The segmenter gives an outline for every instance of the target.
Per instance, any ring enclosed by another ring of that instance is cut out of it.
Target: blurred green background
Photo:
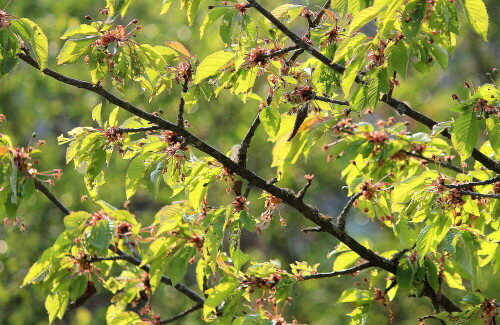
[[[0,83],[0,112],[8,117],[1,127],[0,132],[12,135],[16,146],[26,146],[35,131],[37,138],[47,140],[38,170],[63,168],[64,175],[51,190],[72,210],[95,211],[95,205],[89,202],[81,203],[79,198],[86,193],[82,175],[71,166],[65,166],[65,147],[57,145],[56,137],[79,125],[97,126],[91,122],[91,109],[102,100],[95,95],[54,81],[21,62],[17,70]],[[0,324],[46,324],[47,320],[44,304],[45,294],[36,287],[20,288],[20,284],[30,266],[63,230],[62,214],[41,195],[36,195],[22,206],[18,214],[27,227],[23,233],[16,227],[0,227]],[[490,43],[485,43],[466,26],[462,29],[458,47],[446,73],[435,66],[428,75],[422,76],[412,71],[394,94],[439,121],[450,119],[448,108],[454,106],[451,93],[464,93],[463,80],[471,80],[475,84],[486,81],[484,74],[497,65],[500,48],[498,19],[500,11],[497,0],[487,0],[486,4],[490,13]],[[262,235],[244,233],[243,246],[257,261],[280,260],[284,268],[291,262],[305,260],[313,264],[320,262],[320,272],[331,271],[332,261],[325,257],[338,243],[325,234],[301,234],[300,229],[311,226],[293,211],[283,208],[279,211],[289,224],[282,230],[277,219]],[[85,22],[85,15],[98,16],[98,9],[105,6],[105,1],[35,0],[14,0],[7,8],[8,13],[33,20],[43,28],[49,39],[50,56],[49,67],[72,77],[89,80],[88,69],[83,62],[68,66],[56,66],[55,58],[64,41],[58,38],[68,27]],[[124,24],[137,17],[145,29],[138,37],[139,43],[162,44],[167,40],[181,42],[200,58],[223,47],[216,27],[209,28],[206,38],[199,40],[198,26],[205,16],[206,0],[193,26],[189,28],[185,15],[178,12],[178,2],[165,17],[158,14],[162,1],[135,0],[124,20]],[[207,103],[201,100],[195,112],[187,116],[193,132],[223,152],[227,152],[242,139],[257,110],[256,102],[241,103],[235,96],[223,92],[217,100]],[[348,324],[350,317],[344,316],[353,309],[347,304],[334,304],[341,292],[363,278],[363,273],[358,276],[307,281],[296,286],[289,311],[299,322],[317,325]],[[298,190],[304,183],[303,174],[314,173],[316,178],[308,194],[308,201],[320,207],[326,214],[337,215],[346,201],[338,163],[326,161],[326,155],[320,150],[321,145],[330,142],[326,136],[306,161],[302,161],[288,170],[288,176],[279,184]],[[355,238],[368,241],[375,250],[402,249],[399,242],[381,225],[353,212],[349,226]],[[167,119],[175,120],[180,86],[175,86],[171,94],[165,93],[148,102],[148,96],[135,87],[123,95],[125,99],[150,112],[162,108]],[[55,324],[103,324],[110,294],[103,292],[89,300],[85,306],[69,313]],[[118,207],[125,202],[124,173],[127,163],[120,159],[113,159],[106,173],[107,184],[102,188],[100,198]],[[388,307],[396,314],[396,324],[416,324],[416,317],[432,313],[432,305],[425,299],[400,297]],[[267,141],[263,130],[259,129],[249,152],[249,166],[267,178],[274,177],[275,171],[270,168],[272,144]],[[145,189],[132,198],[130,208],[144,224],[148,222],[160,206],[171,203],[167,189],[163,190],[156,202]],[[152,300],[156,310],[165,318],[178,312],[190,302],[171,288],[164,286]],[[486,267],[480,285],[486,296],[493,298],[500,290],[498,276],[490,276]],[[388,310],[375,303],[367,324],[389,324]],[[394,113],[380,103],[377,112],[365,118],[370,123]],[[256,212],[263,206],[264,201],[255,190],[250,199]],[[177,324],[199,324],[200,314],[195,314]],[[267,8],[272,8],[285,2],[263,1]],[[104,102],[103,115],[107,115],[114,107]],[[260,96],[266,96],[267,86],[261,82]],[[454,299],[464,294],[455,290],[449,292]],[[295,27],[302,33],[304,21],[300,21]],[[310,1],[313,8],[324,1]],[[119,115],[121,121],[128,116],[122,111]],[[8,1],[1,0],[0,9]],[[413,129],[421,128],[411,123]]]

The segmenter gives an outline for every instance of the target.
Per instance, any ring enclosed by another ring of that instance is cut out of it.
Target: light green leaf
[[[398,265],[396,275],[397,282],[399,287],[400,288],[406,292],[409,292],[411,288],[411,285],[413,281],[414,274],[414,270],[412,266],[407,258],[404,258]]]
[[[201,0],[191,0],[188,2],[187,9],[187,14],[188,18],[189,26],[192,26],[195,14],[198,9]]]
[[[66,293],[57,292],[59,293],[49,293],[46,299],[45,303],[45,307],[49,315],[49,323],[52,323],[56,317],[62,318],[65,312],[69,299],[69,295],[66,291]]]
[[[102,107],[102,102],[98,104],[97,104],[92,111],[92,119],[97,122],[99,126],[102,126],[102,113],[101,115]]]
[[[215,312],[217,307],[237,288],[239,287],[239,283],[235,279],[230,279],[229,282],[224,282],[206,291],[206,294],[208,294],[208,298],[205,301],[203,308],[203,316],[204,318],[208,317],[210,313]]]
[[[90,46],[96,39],[83,39],[81,40],[76,40],[74,41],[70,40],[66,41],[63,47],[57,57],[57,64],[61,64],[68,63],[68,64],[76,62],[80,58],[91,50]]]
[[[281,117],[279,112],[276,108],[269,106],[265,107],[264,107],[260,113],[260,119],[264,128],[264,129],[268,135],[272,138],[276,137],[280,127]]]
[[[222,15],[226,13],[229,9],[225,7],[219,7],[209,10],[209,11],[207,15],[206,15],[202,24],[200,27],[200,39],[202,39],[207,28],[214,24]]]
[[[40,70],[44,70],[47,66],[48,54],[48,40],[45,34],[41,28],[37,24],[30,20],[26,18],[22,18],[17,21],[23,25],[30,35],[28,40],[32,48],[34,56],[40,66]]]
[[[224,14],[219,30],[220,35],[224,43],[228,44],[232,44],[232,37],[234,21],[237,14],[237,10],[229,10]]]
[[[81,24],[83,25],[72,26],[59,38],[64,39],[75,38],[78,40],[82,38],[88,38],[92,36],[93,35],[98,36],[98,30],[93,26],[85,24]]]
[[[197,68],[196,73],[194,79],[194,83],[198,84],[205,79],[219,72],[221,68],[228,64],[234,57],[234,53],[222,50],[211,54],[204,59]]]
[[[486,124],[488,131],[489,139],[491,146],[495,153],[498,159],[500,156],[500,123],[493,118],[489,118],[486,120]]]
[[[65,226],[67,230],[72,231],[77,229],[82,225],[90,218],[90,214],[86,212],[82,211],[78,211],[80,212],[74,212],[66,216],[63,221]]]
[[[174,0],[163,0],[162,5],[160,12],[160,15],[162,15],[168,12],[169,8],[170,8],[173,1]]]
[[[451,138],[454,148],[459,154],[462,161],[463,161],[470,157],[476,143],[479,131],[478,121],[473,110],[471,108],[465,112],[454,122],[453,127],[451,133]]]
[[[484,41],[487,41],[487,37],[489,20],[488,14],[485,5],[482,0],[462,0],[464,10],[467,18],[473,29],[480,35],[481,35]]]
[[[166,273],[171,279],[174,286],[183,279],[186,273],[189,262],[196,252],[196,248],[189,246],[185,246],[179,250],[175,255],[169,256],[168,260],[169,262],[166,268]]]

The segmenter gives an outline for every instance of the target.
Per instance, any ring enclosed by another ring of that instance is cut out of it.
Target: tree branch
[[[63,203],[59,201],[41,181],[37,179],[33,179],[35,187],[35,188],[41,192],[56,206],[66,215],[70,214],[71,212]]]
[[[498,182],[500,182],[500,174],[499,174],[494,177],[483,181],[475,181],[466,183],[454,184],[445,185],[445,187],[450,188],[455,188],[459,189],[464,188],[470,188],[476,186],[487,185],[492,184]]]
[[[339,271],[323,273],[318,273],[305,276],[301,276],[303,280],[316,279],[331,277],[349,274],[355,273],[357,272],[374,266],[371,262],[367,262],[357,266],[347,269]]]
[[[237,155],[237,163],[244,168],[246,167],[247,155],[248,149],[250,145],[252,139],[257,129],[260,124],[260,108],[255,118],[246,134],[241,143]],[[274,96],[274,88],[271,88],[269,93],[266,99],[266,106],[270,105]]]
[[[343,209],[338,217],[337,224],[337,226],[340,230],[345,231],[346,222],[347,216],[351,208],[355,202],[362,194],[362,192],[359,192],[351,197]]]
[[[500,194],[486,194],[470,191],[463,190],[458,192],[463,195],[468,195],[481,197],[486,198],[491,198],[500,199]]]
[[[426,126],[431,130],[438,123],[425,115],[415,110],[405,103],[392,97],[388,97],[385,93],[380,100],[392,107],[401,115],[406,115],[410,117],[416,121]],[[500,173],[500,163],[488,157],[475,148],[474,148],[472,152],[472,157],[477,161],[487,168],[497,173]],[[446,129],[440,134],[447,138],[452,139],[450,134]]]
[[[430,158],[424,157],[423,155],[415,153],[408,151],[402,151],[406,154],[410,156],[424,160],[428,163],[432,163],[449,169],[453,170],[459,173],[463,173],[463,170],[460,168],[456,166],[449,163],[439,163]]]
[[[351,106],[349,105],[351,104],[347,101],[343,101],[337,100],[324,96],[316,96],[312,99],[326,102],[333,103],[339,105]]]
[[[190,314],[203,307],[203,303],[200,303],[174,316],[160,322],[160,324],[164,324],[171,323]]]
[[[331,68],[336,72],[343,73],[346,68],[339,64],[335,63],[315,48],[289,29],[278,19],[263,7],[255,0],[248,0],[249,4],[258,11],[282,32],[292,40],[296,44],[323,63]],[[437,122],[417,111],[401,101],[384,94],[380,100],[384,102],[395,109],[399,114],[408,116],[432,129]],[[497,162],[491,159],[476,149],[474,149],[472,153],[472,157],[489,169],[497,173],[500,173],[500,162]],[[441,134],[447,138],[451,138],[451,136],[445,129]],[[356,77],[356,82],[360,83],[363,81],[358,77]]]
[[[187,93],[188,89],[188,84],[189,80],[186,76],[184,82],[182,86],[182,91],[179,104],[178,109],[177,126],[182,127],[184,127],[184,114],[185,100],[182,95],[182,94]]]
[[[144,132],[153,131],[161,129],[158,125],[152,125],[154,126],[135,128],[117,128],[116,131],[118,133],[135,133]]]
[[[374,265],[379,267],[392,273],[396,273],[396,266],[387,259],[377,254],[372,250],[367,248],[330,222],[330,219],[323,216],[316,207],[307,204],[296,197],[293,191],[275,186],[253,172],[238,164],[222,153],[197,137],[185,129],[160,117],[144,111],[129,103],[117,97],[98,85],[94,85],[88,82],[68,77],[47,68],[41,72],[59,81],[73,86],[91,91],[98,94],[112,103],[141,118],[158,125],[163,129],[170,130],[184,137],[187,143],[217,160],[232,172],[242,177],[254,186],[259,188],[283,200],[285,203],[294,208],[305,217],[345,244],[362,258],[374,263]],[[37,62],[30,56],[23,53],[18,53],[20,58],[35,68],[39,69]]]
[[[137,259],[125,253],[115,246],[110,244],[109,249],[120,256],[115,257],[111,257],[101,258],[101,261],[108,260],[124,260],[134,265],[139,267],[145,271],[149,273],[150,269],[149,265],[144,265],[140,266],[142,262],[140,259]],[[34,179],[35,183],[35,187],[40,191],[62,211],[66,215],[71,214],[70,210],[63,205],[40,181]],[[190,289],[182,283],[177,283],[174,288],[192,300],[198,303],[203,304],[205,300],[195,292]],[[164,275],[162,275],[161,282],[170,286],[173,286],[171,279]]]

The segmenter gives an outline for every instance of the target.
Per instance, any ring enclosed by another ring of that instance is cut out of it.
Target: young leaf
[[[259,117],[266,132],[271,138],[275,138],[278,132],[280,127],[281,117],[279,112],[276,108],[269,106],[264,107],[260,113]]]
[[[200,64],[197,68],[196,73],[194,77],[194,83],[198,84],[205,79],[219,72],[221,68],[228,64],[234,57],[234,53],[222,50],[211,54],[206,57]]]
[[[167,13],[173,1],[174,0],[163,0],[162,5],[160,12],[160,15]]]
[[[206,15],[202,24],[200,27],[200,39],[202,39],[207,28],[214,24],[222,15],[228,11],[228,8],[224,7],[218,7],[210,10],[207,15]]]
[[[172,41],[166,41],[165,43],[171,48],[188,58],[194,57],[191,53],[185,46],[178,42]]]
[[[462,0],[464,9],[467,19],[471,25],[474,30],[480,35],[481,35],[484,41],[487,41],[487,35],[488,31],[489,19],[486,7],[482,0]]]
[[[452,129],[451,134],[451,138],[454,148],[459,154],[462,161],[470,157],[476,143],[479,131],[478,121],[473,110],[469,109],[461,115],[455,122]]]

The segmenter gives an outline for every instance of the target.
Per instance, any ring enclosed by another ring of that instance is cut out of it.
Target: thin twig
[[[301,48],[297,45],[293,45],[279,50],[271,50],[271,52],[269,54],[261,56],[264,58],[272,58],[286,54],[287,54],[290,52],[292,52],[300,49]]]
[[[323,229],[320,227],[311,227],[303,229],[300,231],[306,233],[313,232],[323,232]]]
[[[203,303],[200,303],[174,316],[160,322],[160,324],[164,324],[171,323],[192,313],[202,308],[203,307]]]
[[[500,199],[500,194],[486,194],[470,191],[463,190],[458,192],[463,195],[465,195],[478,196],[476,197],[491,198]]]
[[[343,209],[338,217],[337,222],[337,226],[340,230],[345,231],[346,222],[347,216],[351,208],[355,202],[362,194],[362,192],[359,192],[351,197]]]
[[[318,273],[305,276],[301,276],[303,280],[316,279],[331,277],[349,274],[355,273],[357,272],[374,266],[372,262],[367,262],[357,266],[347,269],[339,271],[323,273]]]
[[[117,128],[116,131],[118,133],[136,133],[143,132],[154,131],[162,128],[159,127],[161,126],[155,125],[147,127],[131,128]]]
[[[122,236],[128,249],[132,252],[133,256],[137,259],[141,259],[140,254],[139,254],[130,240],[129,236],[128,235],[124,235]]]
[[[186,77],[183,84],[182,88],[182,92],[180,98],[178,109],[177,126],[181,127],[182,129],[184,126],[184,114],[185,100],[183,96],[184,93],[187,93],[188,89],[188,85],[189,79]]]
[[[424,160],[428,163],[431,163],[450,169],[460,173],[463,173],[463,170],[460,168],[450,163],[442,163],[437,162],[430,158],[424,157],[423,155],[415,153],[408,151],[403,150],[403,152],[407,155]]]
[[[337,63],[333,63],[331,59],[326,56],[289,29],[278,19],[274,16],[255,0],[248,0],[249,4],[258,11],[291,40],[320,61],[334,70],[339,73],[343,73],[346,69],[344,66]],[[405,103],[399,100],[384,94],[380,100],[392,107],[401,115],[406,115],[432,129],[432,127],[438,123],[425,115],[413,109]],[[500,163],[488,157],[476,149],[474,148],[472,153],[472,157],[489,169],[497,173],[500,173]],[[441,134],[447,138],[451,138],[451,135],[445,129]],[[359,76],[354,80],[358,83],[364,83]]]
[[[312,28],[314,28],[318,26],[321,21],[322,18],[325,13],[325,9],[326,10],[330,7],[331,3],[331,0],[327,0],[324,5],[323,5],[321,10],[317,13],[315,18],[312,22],[309,27]]]
[[[324,96],[316,96],[312,99],[326,102],[333,103],[339,105],[351,106],[349,105],[351,104],[347,101],[343,101],[337,100]]]
[[[112,251],[118,254],[119,260],[124,260],[134,265],[138,266],[145,271],[149,273],[150,269],[149,265],[144,265],[140,266],[142,262],[141,259],[137,259],[125,253],[118,248],[111,244],[108,248]],[[52,202],[66,215],[70,214],[72,212],[67,208],[39,181],[35,179],[35,187],[45,195]],[[174,288],[185,295],[192,300],[198,303],[204,303],[204,299],[195,292],[190,289],[182,283],[177,283]],[[173,286],[171,279],[164,275],[162,275],[161,282],[162,282],[170,286]]]
[[[459,188],[457,189],[466,188],[470,188],[475,186],[479,186],[492,184],[498,182],[500,182],[500,174],[492,178],[482,181],[476,181],[464,183],[456,184],[452,184],[444,185],[445,187],[450,188]]]
[[[305,177],[307,181],[307,182],[301,190],[296,195],[298,199],[302,200],[305,196],[307,191],[311,185],[314,177],[314,175],[313,175],[309,177]]]
[[[249,146],[254,135],[257,129],[261,122],[260,119],[260,108],[245,136],[240,144],[239,149],[237,155],[237,163],[244,168],[246,167],[247,155]],[[274,95],[274,88],[271,88],[268,95],[266,99],[266,106],[270,105],[273,99]]]

